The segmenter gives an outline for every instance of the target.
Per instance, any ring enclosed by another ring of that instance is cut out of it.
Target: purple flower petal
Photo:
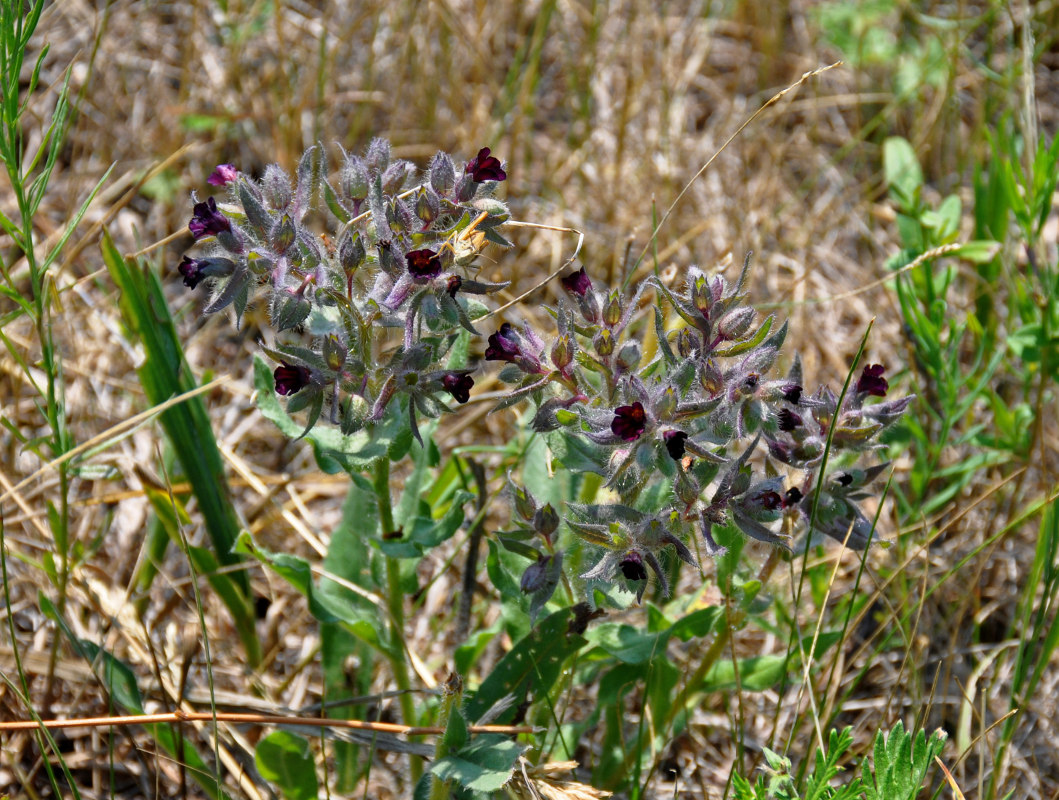
[[[211,197],[207,201],[195,204],[193,208],[193,216],[189,223],[189,230],[196,240],[209,236],[215,236],[222,232],[231,231],[231,223],[218,209],[215,199]]]
[[[478,152],[477,156],[466,164],[465,172],[470,174],[475,182],[494,181],[504,181],[507,176],[499,160],[490,154],[490,148],[484,147]]]
[[[642,404],[638,401],[631,405],[615,408],[615,417],[611,424],[611,429],[614,434],[626,441],[634,441],[642,435],[646,427],[646,415]]]
[[[216,186],[224,186],[237,180],[238,172],[235,166],[231,164],[219,164],[207,179],[207,183]]]

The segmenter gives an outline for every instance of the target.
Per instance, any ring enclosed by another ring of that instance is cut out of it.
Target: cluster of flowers
[[[485,359],[509,362],[499,376],[514,385],[511,399],[531,395],[538,399],[533,428],[579,439],[576,460],[604,476],[619,501],[592,505],[569,504],[568,526],[581,538],[602,548],[603,556],[582,578],[625,581],[641,598],[650,569],[668,594],[660,553],[670,548],[683,562],[696,563],[686,543],[698,532],[706,552],[715,557],[725,552],[712,535],[715,527],[730,524],[752,539],[789,549],[790,531],[804,531],[811,518],[815,530],[861,550],[873,539],[872,526],[856,503],[887,465],[831,472],[826,481],[816,482],[831,435],[830,464],[847,462],[846,453],[860,454],[881,448],[877,436],[899,419],[913,397],[868,403],[869,398],[885,398],[889,388],[881,364],[868,365],[842,400],[826,387],[808,396],[797,357],[786,378],[767,379],[787,334],[787,323],[775,330],[773,315],[759,322],[757,312],[744,302],[749,259],[734,285],[691,266],[677,291],[652,276],[627,297],[617,291],[599,292],[583,267],[560,281],[567,299],[555,311],[559,331],[548,353],[535,332],[506,325],[490,337]],[[553,592],[556,566],[563,555],[551,546],[550,515],[542,516],[526,490],[515,486],[516,510],[522,520],[520,532],[538,534],[546,544],[524,576],[523,589],[536,597]],[[648,288],[664,299],[683,323],[669,331],[659,304],[654,305],[653,356],[642,364],[647,337],[629,331]],[[801,473],[791,486],[775,462]],[[750,460],[763,441],[767,458]],[[658,503],[658,477],[669,484]]]
[[[427,180],[419,182],[414,164],[392,158],[389,142],[375,138],[362,157],[345,153],[334,184],[324,176],[322,147],[312,147],[301,158],[294,181],[279,165],[268,166],[258,182],[228,164],[218,166],[207,182],[228,189],[228,204],[221,208],[213,197],[195,204],[189,230],[207,249],[201,257],[185,256],[178,270],[190,289],[206,281],[212,291],[206,314],[232,306],[240,318],[256,293],[265,292],[271,324],[277,333],[294,330],[311,338],[311,347],[277,342],[264,350],[279,364],[274,371],[276,392],[289,396],[288,413],[309,409],[307,430],[316,424],[326,403],[330,420],[348,434],[381,420],[395,399],[405,397],[411,431],[419,438],[417,412],[432,418],[449,409],[439,394],[466,403],[474,381],[467,369],[445,369],[439,364],[453,344],[459,326],[477,334],[471,321],[486,311],[472,296],[492,293],[506,286],[474,280],[467,271],[486,242],[510,246],[497,229],[509,216],[506,206],[492,196],[493,186],[507,178],[500,161],[485,147],[458,172],[452,157],[439,152],[430,163]],[[319,236],[311,229],[313,202],[322,197],[334,236]]]
[[[627,294],[597,289],[584,267],[561,279],[562,296],[553,310],[558,330],[550,337],[507,322],[488,337],[483,360],[504,362],[499,378],[513,387],[497,408],[532,399],[534,430],[577,443],[575,468],[605,475],[616,502],[567,505],[566,525],[578,537],[599,547],[602,557],[581,576],[586,580],[623,580],[641,599],[650,570],[669,593],[660,555],[670,547],[682,561],[695,564],[688,542],[698,534],[711,557],[724,552],[713,537],[716,526],[732,525],[749,538],[789,548],[790,532],[808,527],[862,550],[872,539],[872,526],[857,504],[886,465],[839,471],[817,480],[830,436],[830,463],[843,463],[842,452],[860,454],[879,449],[878,434],[898,420],[912,397],[867,402],[888,394],[882,365],[869,365],[842,398],[829,390],[805,393],[798,359],[784,378],[768,379],[788,330],[746,305],[747,260],[735,284],[691,266],[678,289],[653,276]],[[448,154],[436,154],[422,182],[409,162],[392,160],[388,143],[375,139],[363,157],[346,154],[334,185],[322,176],[322,150],[312,147],[301,160],[295,183],[277,166],[268,167],[259,183],[224,164],[208,180],[228,188],[230,205],[222,210],[212,198],[196,204],[189,230],[211,248],[204,258],[185,258],[179,269],[190,288],[207,279],[213,290],[207,312],[233,306],[240,317],[254,291],[265,286],[272,324],[279,332],[296,328],[309,334],[313,345],[276,344],[265,349],[276,362],[275,391],[289,397],[288,412],[308,409],[311,428],[328,402],[331,421],[348,433],[382,419],[395,399],[404,396],[411,430],[418,437],[416,413],[434,417],[449,409],[438,394],[466,403],[473,384],[472,369],[445,369],[439,365],[461,327],[477,334],[472,322],[487,310],[470,296],[492,293],[506,286],[477,281],[467,272],[487,242],[510,246],[498,230],[509,217],[506,208],[491,192],[507,175],[486,147],[459,172]],[[521,542],[513,548],[533,559],[521,583],[539,611],[559,583],[564,555],[553,539],[561,520],[550,506],[540,507],[528,491],[512,485],[519,532],[543,541],[543,550]],[[333,241],[319,238],[303,222],[318,193],[338,231]],[[654,305],[654,329],[639,324],[648,289],[673,310],[669,328],[660,302]],[[801,474],[790,486],[777,464]],[[384,327],[402,331],[388,346]],[[751,458],[764,442],[762,458]]]

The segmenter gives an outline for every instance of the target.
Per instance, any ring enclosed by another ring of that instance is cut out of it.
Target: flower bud
[[[274,369],[275,390],[278,394],[287,395],[295,394],[311,382],[311,373],[309,369],[300,365],[291,365],[284,361]]]
[[[603,313],[603,321],[610,327],[616,326],[622,317],[621,296],[618,291],[613,291],[609,296],[604,306]]]
[[[664,420],[671,419],[675,412],[677,407],[678,397],[674,388],[671,386],[665,389],[655,405],[655,413],[660,420]]]
[[[219,164],[207,179],[207,183],[214,186],[225,186],[235,181],[238,176],[238,171],[233,164]]]
[[[618,354],[616,361],[618,367],[622,370],[629,372],[634,371],[639,364],[641,359],[641,352],[639,344],[634,341],[629,341],[622,346]]]
[[[603,328],[594,338],[593,343],[596,353],[601,356],[609,356],[614,351],[614,342],[613,335],[609,329]]]
[[[440,210],[440,201],[436,192],[430,188],[424,188],[419,194],[417,199],[415,208],[416,216],[428,226],[439,216]]]
[[[339,262],[347,275],[351,275],[363,264],[366,257],[366,252],[359,232],[355,231],[352,234],[348,233],[344,236],[338,250]]]
[[[454,188],[455,199],[457,203],[466,203],[473,199],[478,189],[478,185],[469,174],[462,174],[458,179]]]
[[[329,369],[335,372],[339,372],[344,365],[347,353],[347,349],[344,344],[336,334],[330,334],[323,339],[323,358]]]
[[[537,509],[536,501],[530,493],[524,488],[512,483],[516,511],[524,520],[529,521],[534,519]]]
[[[226,277],[235,271],[236,264],[231,260],[224,258],[193,259],[185,255],[178,269],[183,279],[184,286],[193,289],[205,278]]]
[[[284,255],[294,242],[296,237],[296,230],[293,222],[289,214],[284,214],[280,220],[274,225],[270,235],[270,243],[272,248],[278,255]]]
[[[581,266],[579,270],[564,277],[560,278],[560,283],[565,290],[578,298],[584,298],[592,287],[591,279],[589,278],[585,267]]]
[[[365,162],[370,174],[375,175],[380,175],[388,168],[391,156],[391,150],[389,141],[382,138],[376,137],[369,144],[365,157]]]
[[[692,286],[691,298],[693,306],[708,320],[710,315],[710,310],[713,304],[713,295],[711,291],[707,277],[702,274],[696,275]]]
[[[541,554],[536,562],[528,567],[521,578],[520,585],[521,590],[527,594],[531,594],[542,588],[548,580],[548,567],[552,557],[553,556]]]
[[[757,313],[752,307],[745,306],[733,309],[726,313],[717,324],[717,332],[727,340],[736,340],[743,336],[751,326]]]
[[[407,161],[402,160],[398,160],[387,167],[382,176],[381,182],[384,194],[389,195],[400,192],[414,173],[415,169],[414,165]]]
[[[715,396],[721,392],[724,387],[724,379],[722,374],[711,359],[700,369],[700,383],[705,391],[711,396]]]
[[[418,227],[414,213],[407,203],[400,199],[394,199],[388,211],[388,216],[391,230],[398,234],[414,232]]]
[[[693,354],[699,350],[700,340],[692,331],[687,328],[683,328],[678,332],[676,342],[677,350],[682,358],[690,358]]]
[[[573,361],[573,345],[569,335],[560,335],[553,346],[551,353],[551,359],[553,364],[558,370],[563,371]]]
[[[533,517],[533,527],[535,532],[547,539],[557,530],[560,520],[558,514],[550,503],[538,509]]]
[[[678,469],[674,481],[674,495],[686,506],[690,506],[698,501],[701,493],[701,488],[694,476],[682,469]]]
[[[340,172],[340,190],[352,201],[359,203],[367,197],[369,190],[369,176],[366,163],[358,156],[350,155],[346,160]]]
[[[273,210],[283,210],[287,208],[293,199],[293,191],[290,178],[284,170],[277,164],[273,164],[266,167],[262,182],[262,195],[268,207]]]
[[[439,151],[433,158],[429,167],[429,175],[430,185],[437,194],[444,196],[448,195],[455,186],[456,178],[455,167],[449,155]]]

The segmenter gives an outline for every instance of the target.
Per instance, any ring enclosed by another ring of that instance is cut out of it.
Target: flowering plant
[[[495,408],[531,401],[533,431],[547,436],[550,449],[571,471],[599,473],[614,499],[598,503],[568,503],[563,518],[514,482],[516,528],[500,541],[531,560],[521,580],[536,615],[557,587],[564,559],[556,535],[561,519],[577,538],[599,549],[581,579],[617,581],[642,598],[650,573],[668,595],[664,551],[693,566],[698,541],[711,557],[726,551],[714,535],[719,526],[788,550],[796,531],[810,528],[862,550],[875,535],[858,503],[886,464],[818,473],[844,453],[856,456],[881,449],[877,436],[899,418],[912,397],[872,402],[889,391],[882,365],[867,365],[851,390],[838,397],[828,388],[806,393],[797,357],[784,378],[770,377],[788,330],[746,304],[749,257],[734,283],[696,267],[689,267],[680,283],[650,276],[629,292],[598,289],[584,266],[560,279],[563,294],[549,311],[557,327],[552,335],[506,321],[487,337],[483,360],[503,362],[498,378],[513,387]],[[178,268],[187,286],[210,285],[209,313],[232,307],[240,318],[257,291],[263,290],[275,334],[298,338],[270,343],[275,393],[287,396],[287,413],[308,412],[302,436],[326,420],[346,435],[367,432],[398,406],[411,432],[422,443],[417,416],[436,417],[471,398],[474,367],[447,356],[460,336],[480,334],[473,323],[488,313],[478,299],[507,285],[477,280],[471,268],[486,243],[511,246],[500,232],[510,213],[493,191],[507,176],[500,161],[485,147],[459,171],[452,157],[438,152],[421,178],[411,163],[393,159],[388,142],[376,138],[362,157],[345,153],[335,179],[324,177],[322,147],[311,147],[301,159],[295,180],[274,165],[257,182],[229,165],[219,166],[208,182],[228,189],[228,203],[196,202],[189,229],[207,248],[202,258],[185,257]],[[318,236],[307,221],[316,198],[335,231],[333,237]],[[649,291],[657,298],[648,324]]]

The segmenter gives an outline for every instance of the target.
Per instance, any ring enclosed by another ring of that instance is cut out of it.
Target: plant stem
[[[387,604],[391,626],[390,642],[386,654],[391,664],[397,688],[401,690],[400,701],[403,723],[413,727],[416,723],[414,700],[409,691],[411,687],[404,638],[404,595],[401,587],[400,560],[386,556]],[[377,504],[381,533],[384,540],[395,532],[390,490],[390,461],[384,457],[376,462],[373,486]],[[420,756],[410,755],[410,776],[413,786],[417,783],[422,773],[422,760]]]

